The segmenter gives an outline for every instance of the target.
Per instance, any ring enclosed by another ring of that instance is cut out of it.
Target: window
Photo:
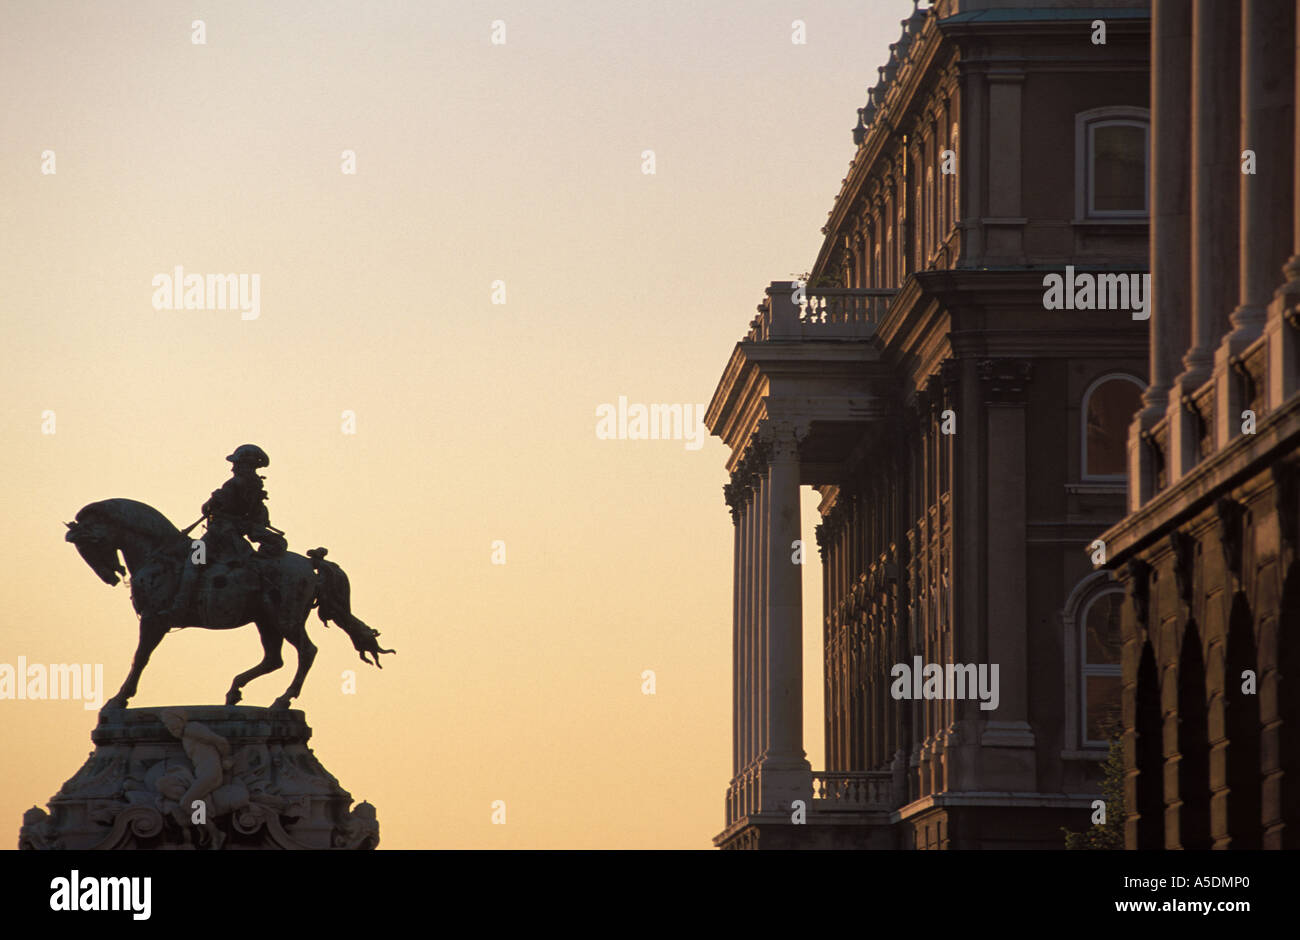
[[[1110,589],[1093,597],[1084,608],[1081,624],[1081,698],[1079,714],[1082,720],[1081,739],[1085,745],[1105,744],[1116,733],[1121,716],[1121,666],[1122,644],[1121,618],[1124,598],[1122,590]]]
[[[1099,760],[1105,756],[1105,747],[1120,728],[1122,717],[1122,615],[1126,600],[1123,590],[1110,571],[1103,569],[1087,574],[1073,589],[1062,610],[1064,666],[1063,698],[1065,721],[1062,756],[1066,759]]]
[[[910,229],[913,251],[913,261],[911,270],[920,270],[924,268],[923,240],[925,236],[924,225],[923,182],[919,177],[916,183],[913,207],[914,217],[913,224]]]
[[[1125,479],[1127,464],[1127,441],[1130,422],[1141,407],[1141,393],[1145,387],[1141,381],[1127,374],[1110,374],[1102,377],[1092,384],[1084,394],[1082,406],[1083,439],[1082,450],[1083,480],[1118,481]]]
[[[885,265],[880,287],[892,287],[894,283],[894,254],[897,244],[892,223],[887,230],[887,244],[884,259]]]
[[[1127,107],[1111,107],[1083,112],[1076,116],[1076,216],[1081,219],[1146,218],[1149,210],[1149,118],[1146,109]]]
[[[923,259],[927,258],[933,251],[935,247],[935,237],[937,229],[935,218],[936,201],[933,180],[933,167],[929,166],[926,170],[925,179],[926,202],[925,223],[925,230],[922,254]]]
[[[948,175],[950,188],[950,216],[949,229],[960,221],[959,191],[958,173],[954,172]],[[954,122],[952,126],[950,148],[953,152],[955,163],[958,150],[958,125]],[[953,170],[957,169],[954,164]]]

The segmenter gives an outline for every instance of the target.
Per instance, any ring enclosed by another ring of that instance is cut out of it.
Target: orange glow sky
[[[64,540],[64,522],[91,501],[122,495],[151,503],[183,528],[229,472],[223,457],[243,441],[266,448],[270,516],[296,552],[324,544],[351,577],[353,609],[399,651],[378,670],[361,664],[341,631],[308,622],[320,652],[301,698],[318,756],[352,794],[377,805],[384,848],[706,848],[721,827],[730,766],[732,527],[722,496],[724,448],[715,437],[691,451],[680,441],[597,440],[595,407],[618,400],[706,404],[767,283],[809,269],[853,147],[849,132],[910,2],[562,3],[10,3],[0,8],[0,303],[3,536],[0,540],[0,662],[102,663],[109,696],[123,681],[138,628],[124,587],[105,587]],[[0,836],[12,849],[24,809],[45,802],[84,761],[96,715],[75,701],[0,701]],[[168,635],[145,672],[134,706],[220,703],[232,676],[261,658],[252,626],[233,631],[182,630]],[[260,274],[262,312],[153,310],[151,278],[180,265],[190,272]],[[813,548],[805,575],[806,747],[821,768],[820,574]],[[286,647],[286,667],[247,686],[244,704],[266,705],[290,683],[295,656]],[[358,670],[358,694],[341,694],[342,670]],[[190,20],[205,19],[208,44],[192,45]],[[507,825],[491,825],[491,801],[507,801]],[[357,152],[357,175],[340,173],[341,151]],[[506,21],[506,45],[489,43],[492,20]],[[807,22],[807,45],[791,44],[792,20]],[[491,565],[492,540],[506,541],[507,564]],[[803,519],[810,540],[816,497],[807,491]],[[657,695],[640,693],[644,669],[656,671]],[[45,149],[56,151],[57,174],[40,174]],[[506,281],[507,304],[490,303],[495,279]],[[657,174],[640,172],[644,149],[655,150]],[[357,434],[341,433],[342,411],[356,412]],[[44,411],[55,412],[56,434],[42,434]]]

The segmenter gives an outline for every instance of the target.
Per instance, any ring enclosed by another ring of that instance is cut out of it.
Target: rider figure
[[[232,561],[251,557],[252,551],[245,537],[258,544],[257,556],[268,557],[280,555],[287,549],[287,542],[281,533],[271,527],[265,503],[268,497],[263,485],[263,479],[255,470],[269,466],[269,458],[259,446],[244,443],[226,458],[233,465],[231,477],[202,505],[202,512],[207,521],[205,554],[217,561]],[[198,579],[198,565],[194,564],[191,554],[184,565],[181,582],[173,606],[163,616],[182,615],[192,602]]]

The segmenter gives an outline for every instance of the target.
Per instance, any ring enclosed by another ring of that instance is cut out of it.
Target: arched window
[[[1146,109],[1131,107],[1106,107],[1086,111],[1076,114],[1076,214],[1079,219],[1132,218],[1147,217],[1149,210],[1149,113]]]
[[[893,287],[893,253],[896,247],[895,229],[891,223],[886,228],[886,240],[884,248],[883,263],[881,270],[880,286],[884,288]]]
[[[1116,373],[1103,376],[1094,382],[1085,392],[1082,403],[1082,475],[1085,480],[1121,481],[1125,478],[1127,459],[1127,441],[1130,422],[1141,406],[1141,394],[1146,386],[1138,379],[1128,374]]]
[[[1081,756],[1084,751],[1095,753],[1121,731],[1122,651],[1123,646],[1122,619],[1125,597],[1123,590],[1108,570],[1100,570],[1090,574],[1079,583],[1071,594],[1062,613],[1064,630],[1066,717],[1064,741],[1066,756]]]
[[[918,177],[915,188],[913,208],[914,216],[910,230],[913,252],[912,266],[910,270],[917,271],[924,269],[923,241],[924,235],[924,212],[922,179]]]
[[[1122,643],[1121,620],[1124,597],[1122,590],[1112,589],[1097,595],[1085,606],[1081,620],[1081,695],[1082,740],[1085,745],[1104,744],[1118,732],[1118,723],[1121,717],[1121,669]]]
[[[959,174],[955,172],[948,176],[951,189],[950,216],[950,228],[956,225],[960,220],[959,189]],[[957,160],[958,148],[958,124],[954,122],[952,126],[950,148],[953,152],[954,164]]]
[[[935,235],[937,227],[935,217],[936,202],[933,181],[933,167],[928,165],[925,176],[926,205],[925,222],[925,234],[923,242],[922,259],[926,260],[935,248]]]

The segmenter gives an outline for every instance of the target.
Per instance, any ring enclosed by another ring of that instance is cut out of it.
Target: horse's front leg
[[[104,709],[115,708],[124,708],[129,700],[137,691],[139,678],[151,655],[167,632],[167,628],[159,617],[141,617],[139,641],[130,672],[119,692],[105,703]]]

